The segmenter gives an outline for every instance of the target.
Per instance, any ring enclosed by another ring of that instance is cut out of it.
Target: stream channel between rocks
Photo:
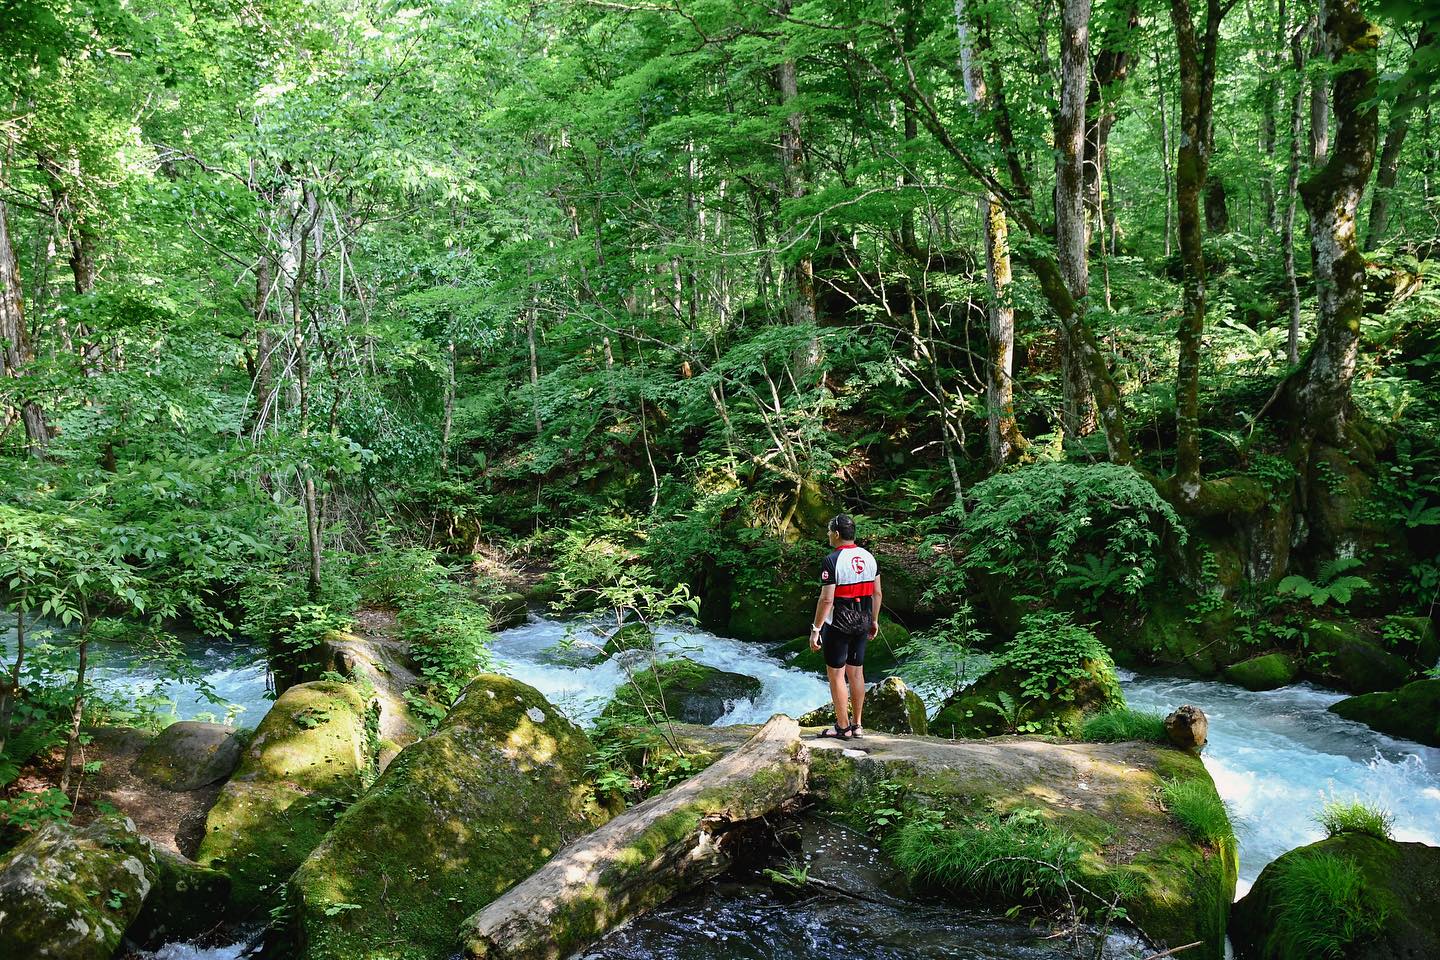
[[[1302,684],[1257,694],[1225,683],[1119,672],[1130,706],[1166,712],[1186,702],[1202,707],[1210,718],[1210,740],[1203,760],[1232,813],[1240,849],[1239,896],[1248,890],[1263,866],[1282,853],[1322,837],[1313,817],[1325,800],[1361,797],[1394,813],[1396,839],[1440,845],[1440,750],[1385,736],[1326,711],[1342,694]],[[1067,955],[1063,942],[1045,941],[1034,931],[954,909],[882,897],[863,900],[836,892],[791,901],[755,885],[719,884],[660,909],[612,934],[585,955],[588,960],[716,960],[720,958],[828,958],[839,955],[866,960],[898,958],[1041,958]],[[491,649],[495,668],[535,687],[575,721],[588,726],[626,678],[623,658],[598,659],[599,639],[588,624],[533,617],[528,623],[499,633]],[[826,701],[829,692],[819,675],[797,671],[768,656],[760,646],[695,630],[663,627],[656,631],[658,649],[760,680],[760,695],[733,703],[716,725],[763,722],[776,712],[798,716]],[[266,710],[265,671],[252,650],[193,641],[184,645],[199,674],[221,697],[242,708],[239,723],[255,725]],[[226,712],[198,697],[196,681],[163,684],[158,669],[117,649],[98,644],[96,678],[116,691],[172,698],[177,719]],[[241,945],[205,949],[176,943],[149,955],[156,960],[235,960]],[[1106,952],[1124,957],[1132,945],[1114,936]],[[13,631],[7,630],[3,649],[13,659]]]

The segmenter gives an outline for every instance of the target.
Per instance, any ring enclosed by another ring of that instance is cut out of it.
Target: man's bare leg
[[[837,729],[844,730],[849,726],[848,712],[847,679],[847,672],[845,668],[827,667],[828,680],[836,713],[836,721]]]
[[[846,677],[848,681],[850,697],[853,708],[853,724],[857,727],[862,727],[862,715],[865,696],[865,683],[862,665],[850,665],[845,668]]]

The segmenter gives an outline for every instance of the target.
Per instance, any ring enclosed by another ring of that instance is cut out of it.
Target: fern
[[[1319,607],[1331,602],[1343,605],[1348,604],[1356,592],[1371,586],[1368,580],[1359,576],[1349,575],[1345,572],[1362,565],[1362,561],[1356,558],[1339,558],[1322,565],[1317,573],[1317,579],[1313,581],[1303,575],[1293,574],[1284,578],[1277,587],[1277,593],[1310,600],[1313,605]]]

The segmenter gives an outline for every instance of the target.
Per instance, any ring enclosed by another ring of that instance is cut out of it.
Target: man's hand
[[[821,648],[820,633],[820,628],[812,626],[809,638],[809,646],[812,651],[819,651]]]
[[[869,638],[873,639],[878,635],[879,625],[878,618],[874,618],[872,622],[869,633]]]

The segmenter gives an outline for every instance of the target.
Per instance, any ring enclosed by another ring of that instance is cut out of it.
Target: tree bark
[[[25,369],[34,359],[24,315],[24,301],[22,280],[8,225],[8,208],[4,200],[0,198],[0,376],[16,379],[22,378]],[[27,450],[32,457],[43,456],[50,439],[42,407],[36,400],[22,397],[20,411],[27,439]],[[13,413],[7,411],[2,416],[9,423]]]
[[[2,755],[11,730],[14,704],[20,693],[25,653],[26,632],[25,611],[24,606],[17,606],[16,617],[16,657],[9,680],[0,689],[0,753]]]
[[[85,680],[87,668],[89,635],[89,627],[87,623],[82,629],[79,642],[79,657],[74,698],[72,702],[72,714],[59,784],[59,790],[68,796],[74,756],[81,730],[85,703]]]
[[[1411,78],[1407,78],[1408,85],[1392,104],[1380,156],[1372,198],[1364,247],[1366,251],[1374,250],[1385,240],[1390,229],[1390,210],[1393,192],[1398,180],[1400,161],[1410,122],[1416,107],[1425,99],[1428,92],[1427,84],[1412,76],[1415,72],[1415,60],[1421,50],[1432,49],[1437,39],[1431,29],[1422,29],[1411,58]]]
[[[1057,261],[1064,282],[1079,311],[1079,323],[1083,323],[1088,290],[1087,223],[1084,200],[1085,107],[1089,82],[1089,40],[1090,0],[1061,0],[1061,86],[1059,107],[1055,120],[1056,177],[1055,206]],[[1068,436],[1079,437],[1092,432],[1096,424],[1094,403],[1085,365],[1079,359],[1080,346],[1063,330],[1060,338],[1063,399],[1063,425]]]
[[[1291,367],[1299,364],[1300,298],[1295,257],[1294,231],[1296,208],[1299,190],[1305,92],[1304,72],[1305,54],[1304,38],[1307,31],[1303,27],[1291,38],[1291,54],[1295,83],[1290,106],[1290,141],[1285,198],[1285,208],[1282,224],[1281,239],[1288,296],[1289,316],[1287,343],[1287,360]]]
[[[1327,92],[1327,80],[1324,72],[1312,71],[1310,81],[1310,165],[1317,168],[1326,162],[1329,146],[1329,102]],[[1323,61],[1329,52],[1327,34],[1324,25],[1327,14],[1327,0],[1318,0],[1318,13],[1313,23],[1311,59]]]
[[[1008,245],[1008,221],[998,199],[987,189],[979,199],[979,213],[983,228],[989,296],[987,311],[989,336],[986,375],[988,445],[992,463],[999,469],[1014,461],[1024,446],[1024,439],[1015,420],[1013,394],[1014,311],[1010,290],[1013,278]],[[975,55],[976,51],[966,17],[965,0],[955,0],[954,8],[961,51],[962,78],[970,108],[978,113],[986,109],[987,97],[984,75]],[[953,478],[958,488],[958,475]]]
[[[804,790],[808,777],[808,750],[800,740],[797,722],[777,715],[742,746],[691,779],[627,811],[555,855],[547,864],[465,921],[461,927],[462,955],[473,960],[555,960],[576,954],[615,926],[662,904],[683,891],[721,874],[732,863],[727,835],[770,814]]]
[[[1102,201],[1102,185],[1108,166],[1108,138],[1116,118],[1114,106],[1119,90],[1128,77],[1132,56],[1131,48],[1139,23],[1138,4],[1133,2],[1121,9],[1118,28],[1102,33],[1087,90],[1086,111],[1087,116],[1083,172],[1085,200],[1087,212],[1087,243],[1098,228],[1100,219],[1109,205]]]
[[[1357,0],[1326,0],[1323,33],[1332,61],[1341,69],[1333,79],[1333,104],[1338,123],[1334,143],[1325,165],[1302,184],[1299,190],[1309,215],[1312,261],[1317,292],[1317,331],[1297,385],[1303,432],[1336,446],[1346,447],[1346,426],[1352,414],[1351,387],[1355,372],[1361,318],[1364,312],[1365,264],[1356,240],[1356,213],[1374,164],[1378,137],[1378,109],[1375,102],[1379,29],[1366,19]]]

